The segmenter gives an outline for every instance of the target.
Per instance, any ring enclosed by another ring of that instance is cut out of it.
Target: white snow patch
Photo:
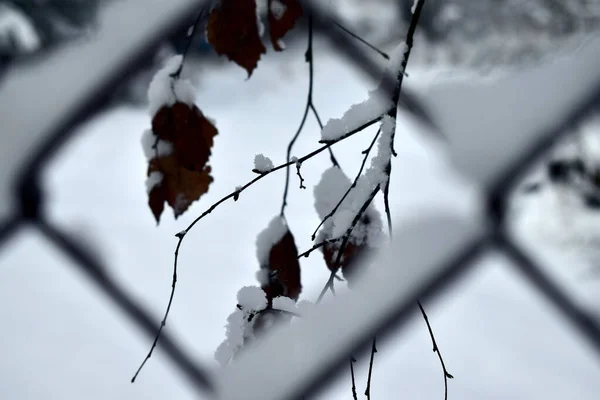
[[[236,355],[243,347],[245,343],[254,338],[254,325],[256,318],[248,321],[250,315],[265,308],[267,303],[264,291],[257,287],[248,286],[240,289],[237,296],[238,302],[242,307],[242,309],[237,309],[227,318],[226,333],[225,339],[218,347],[215,353],[215,360],[225,367]]]
[[[244,310],[261,310],[265,308],[267,304],[266,296],[264,291],[260,288],[255,286],[245,286],[240,289],[237,294],[237,300],[239,305],[241,305]]]
[[[273,162],[267,157],[262,154],[256,154],[254,160],[254,169],[262,173],[264,173],[268,172],[274,168]]]
[[[368,98],[361,103],[352,105],[344,114],[341,118],[333,118],[328,120],[321,133],[321,139],[324,141],[333,141],[337,140],[367,123],[381,117],[391,108],[396,106],[392,101],[389,90],[386,86],[390,83],[397,81],[397,76],[403,72],[402,63],[408,48],[405,43],[401,43],[393,52],[380,84],[376,89],[369,91]]]
[[[161,172],[157,171],[152,171],[145,181],[147,193],[149,194],[153,189],[161,183],[164,177],[164,176]]]
[[[369,182],[372,189],[379,185],[383,188],[387,182],[388,176],[385,171],[387,166],[390,162],[392,155],[392,141],[395,133],[396,123],[396,118],[386,115],[382,118],[381,125],[381,130],[377,145],[378,146],[377,153],[372,159],[369,167],[366,172],[366,178]]]
[[[332,217],[325,222],[319,236],[319,241],[343,236],[376,185],[369,181],[368,176],[363,175],[358,181],[356,187],[351,190]],[[337,167],[333,166],[323,173],[321,179],[314,189],[315,203],[315,208],[321,220],[331,212],[351,185],[349,178]],[[379,213],[371,203],[362,218],[370,220],[368,224],[358,223],[354,228],[350,237],[350,241],[355,244],[365,243],[372,247],[377,247],[382,240],[382,221]],[[339,246],[341,242],[336,242],[334,246]]]
[[[166,61],[164,67],[157,72],[150,83],[148,91],[149,114],[152,118],[163,106],[171,106],[177,102],[181,102],[193,106],[196,95],[196,89],[193,85],[190,80],[182,78],[174,79],[171,75],[177,71],[183,60],[182,55],[175,55]]]
[[[277,20],[281,19],[285,13],[287,9],[287,6],[280,1],[278,0],[273,0],[271,3],[270,11],[274,18]]]
[[[257,258],[261,266],[266,266],[269,262],[269,256],[271,248],[282,239],[287,232],[288,228],[283,218],[278,215],[272,219],[266,229],[265,229],[257,236],[256,243]]]
[[[269,284],[270,282],[270,271],[266,268],[261,268],[256,272],[255,276],[257,280],[261,286],[265,286]]]
[[[296,312],[301,316],[303,316],[310,312],[314,309],[316,305],[312,302],[308,300],[302,300],[297,303],[296,304]]]
[[[264,35],[265,29],[264,23],[263,25],[261,14],[261,11],[264,7],[260,7],[257,3],[256,10],[256,17],[258,34],[261,39]]]
[[[156,157],[164,157],[170,155],[173,151],[173,146],[170,142],[162,140],[157,140],[157,136],[149,128],[143,132],[141,140],[142,147],[146,158],[149,160]]]
[[[314,193],[315,201],[314,205],[320,219],[324,219],[327,214],[331,212],[351,184],[350,180],[339,167],[333,166],[324,171],[319,182],[314,188]]]
[[[297,310],[295,301],[287,297],[283,296],[280,296],[273,299],[272,304],[273,308],[277,310],[281,310],[296,314]]]
[[[16,46],[18,51],[22,53],[30,53],[39,49],[42,44],[34,25],[30,19],[25,14],[15,7],[7,4],[0,4],[0,43],[12,40],[12,44]]]
[[[413,5],[411,7],[411,12],[413,15],[415,11],[418,4],[419,0],[414,0],[413,3]]]

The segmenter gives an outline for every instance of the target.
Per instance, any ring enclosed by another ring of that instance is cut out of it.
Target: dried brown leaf
[[[277,51],[282,51],[283,49],[280,45],[280,41],[288,31],[290,31],[294,26],[296,22],[302,15],[302,8],[298,0],[268,0],[268,16],[269,32],[273,48]]]
[[[157,112],[152,121],[152,131],[159,139],[173,144],[173,152],[167,156],[155,157],[150,160],[147,176],[155,172],[162,174],[162,180],[149,191],[149,205],[158,223],[164,208],[164,202],[170,205],[176,218],[185,212],[193,201],[198,200],[202,194],[206,193],[213,179],[210,175],[211,169],[207,164],[210,156],[214,137],[218,132],[197,107],[178,102],[171,106],[164,106]]]
[[[268,304],[272,304],[272,299],[279,296],[284,296],[292,299],[297,300],[302,290],[300,265],[298,259],[298,251],[292,233],[288,230],[285,234],[271,249],[269,255],[269,265],[260,267],[266,267],[271,275],[268,284],[261,286],[267,296]]]
[[[225,55],[231,60],[247,70],[249,78],[255,68],[260,58],[266,51],[259,34],[255,0],[222,0],[210,11],[206,32],[208,41],[219,55]]]

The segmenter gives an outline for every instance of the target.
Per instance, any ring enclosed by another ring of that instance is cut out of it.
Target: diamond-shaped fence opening
[[[423,216],[399,227],[390,250],[379,262],[385,267],[401,257],[404,268],[381,268],[379,274],[364,278],[350,294],[335,298],[295,324],[275,332],[230,367],[216,375],[191,359],[185,349],[166,332],[161,338],[160,347],[199,392],[223,399],[253,398],[266,400],[301,398],[317,390],[356,353],[368,346],[373,335],[381,337],[402,325],[412,313],[417,299],[430,299],[473,265],[474,260],[489,250],[500,250],[509,257],[525,279],[552,303],[600,355],[600,326],[591,316],[576,305],[506,229],[506,214],[509,194],[534,163],[574,126],[600,105],[600,40],[591,40],[574,55],[532,72],[514,74],[510,78],[487,85],[454,84],[419,98],[428,108],[436,125],[449,140],[449,148],[457,169],[477,184],[483,201],[483,210],[464,218],[439,213]],[[146,310],[109,276],[101,262],[70,236],[47,220],[44,211],[44,194],[40,189],[40,180],[49,160],[74,134],[76,126],[100,109],[110,98],[113,87],[134,72],[162,38],[184,26],[202,2],[190,0],[144,0],[144,17],[140,19],[140,1],[116,1],[102,10],[104,23],[96,36],[79,46],[60,48],[49,54],[43,62],[7,70],[0,88],[0,108],[4,148],[1,180],[0,239],[2,244],[25,224],[33,225],[55,246],[62,251],[149,337],[154,337],[157,326]],[[340,30],[332,28],[335,17],[315,1],[302,1],[304,9],[314,17],[314,28],[328,38],[340,54],[375,80],[381,76],[380,65],[367,56],[363,48]],[[296,362],[292,363],[271,355],[286,351]],[[35,95],[42,87],[44,95]]]

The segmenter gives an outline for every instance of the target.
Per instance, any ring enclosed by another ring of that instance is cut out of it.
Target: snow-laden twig
[[[366,162],[371,151],[382,129],[379,129],[377,133],[374,137],[368,148],[363,151],[364,157],[359,170],[354,180],[350,186],[332,210],[321,219],[321,221],[311,236],[311,240],[315,240],[318,231],[328,219],[332,217],[338,210],[351,191],[355,188],[360,177],[364,169]]]
[[[254,168],[252,171],[256,173],[263,174],[270,171],[273,167],[273,163],[270,158],[267,157],[262,154],[256,154],[254,160]]]
[[[194,23],[190,28],[188,32],[188,37],[186,42],[185,47],[181,56],[182,56],[180,64],[178,68],[172,75],[173,78],[178,79],[180,76],[184,65],[185,59],[189,51],[198,27],[202,18],[205,14],[207,10],[211,3],[206,3],[200,10]]]
[[[298,162],[302,163],[334,145],[334,144],[344,140],[352,136],[379,121],[379,118],[367,122],[362,126],[353,131],[341,136],[338,140],[328,143],[296,160],[287,162],[277,166],[267,172],[260,175],[243,185],[236,187],[234,191],[228,194],[213,204],[205,211],[193,221],[189,224],[187,228],[179,232],[175,235],[178,240],[174,254],[173,276],[169,301],[164,316],[150,351],[143,362],[135,376],[137,376],[143,367],[146,361],[151,357],[160,337],[162,330],[166,324],[172,303],[177,281],[177,276],[179,252],[184,239],[189,232],[196,224],[224,202],[230,199],[238,200],[240,194],[251,186],[272,173]]]
[[[363,215],[371,204],[374,198],[381,188],[377,185],[363,204],[356,214],[342,238],[342,242],[335,261],[336,268],[332,270],[329,278],[319,295],[316,303],[320,303],[328,290],[334,291],[333,283],[337,272],[339,270],[343,251],[347,245],[354,229]]]

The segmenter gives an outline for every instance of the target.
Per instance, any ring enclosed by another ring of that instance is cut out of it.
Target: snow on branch
[[[253,172],[255,172],[263,174],[268,172],[272,170],[274,167],[273,163],[270,158],[267,157],[262,154],[256,154],[254,160],[254,167]]]
[[[323,128],[321,134],[322,141],[329,141],[337,139],[368,122],[385,114],[391,109],[396,107],[394,100],[389,94],[389,88],[386,86],[397,80],[397,75],[404,73],[403,62],[409,47],[405,43],[401,43],[393,52],[382,79],[380,83],[376,89],[370,91],[367,99],[360,103],[352,105],[344,114],[341,118],[333,118],[328,121]]]
[[[150,83],[148,91],[149,114],[152,118],[163,106],[172,106],[177,102],[181,102],[193,107],[196,94],[196,90],[190,80],[181,78],[175,75],[180,71],[183,60],[183,55],[175,55],[166,61],[164,67],[157,72]]]
[[[225,339],[215,352],[215,359],[223,366],[227,365],[243,347],[243,345],[254,338],[254,330],[253,328],[255,321],[254,315],[260,311],[266,308],[267,304],[265,293],[261,288],[253,286],[247,286],[242,288],[238,291],[237,298],[238,304],[236,310],[227,318],[226,333]]]
[[[225,339],[218,347],[214,355],[217,362],[222,366],[226,366],[236,358],[238,354],[262,333],[270,328],[274,323],[289,322],[295,317],[300,317],[311,310],[314,305],[307,301],[296,302],[288,297],[277,297],[273,299],[273,307],[268,307],[265,293],[260,287],[252,286],[245,286],[238,291],[237,298],[238,303],[235,311],[230,314],[227,319]]]

